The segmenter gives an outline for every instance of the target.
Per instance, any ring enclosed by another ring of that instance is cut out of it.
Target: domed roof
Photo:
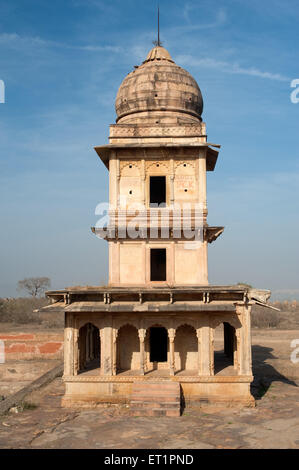
[[[128,123],[147,122],[151,123],[155,120],[156,123],[167,116],[168,121],[179,120],[198,123],[201,119],[201,115],[203,110],[203,101],[201,93],[196,81],[187,71],[175,64],[167,50],[160,46],[155,46],[149,53],[145,61],[133,71],[126,76],[121,85],[118,91],[115,105],[118,123]]]

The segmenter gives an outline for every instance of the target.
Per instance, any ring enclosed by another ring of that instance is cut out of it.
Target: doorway
[[[151,327],[150,330],[150,362],[167,362],[168,338],[167,330],[163,327]]]
[[[79,372],[92,371],[90,370],[100,369],[101,361],[101,344],[100,339],[99,328],[91,323],[88,323],[80,328],[79,333],[78,343],[79,355]]]

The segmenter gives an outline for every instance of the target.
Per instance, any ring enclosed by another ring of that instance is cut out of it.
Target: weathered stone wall
[[[138,333],[137,329],[131,325],[126,325],[121,327],[118,334],[117,343],[117,360],[118,370],[137,370],[140,366],[140,357],[139,350],[140,352]]]
[[[5,360],[34,359],[41,358],[62,358],[63,354],[63,333],[12,333],[2,334],[0,336],[0,341],[4,341]]]
[[[198,362],[198,342],[196,334],[196,330],[192,327],[188,325],[182,325],[177,329],[174,343],[175,353],[175,369],[179,371],[182,370],[198,370],[199,367]]]

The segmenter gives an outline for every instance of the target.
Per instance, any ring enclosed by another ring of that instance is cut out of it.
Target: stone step
[[[181,402],[181,391],[179,383],[173,382],[157,382],[145,383],[135,382],[132,387],[131,400],[131,412],[133,415],[144,416],[180,416]]]
[[[164,417],[162,416],[169,417],[180,417],[181,413],[180,408],[173,409],[153,408],[146,408],[142,409],[132,409],[131,411],[131,415],[134,416],[142,416],[155,417],[153,416],[159,417],[157,416]]]
[[[145,391],[141,392],[143,393],[135,393],[131,395],[131,398],[141,399],[149,397],[153,398],[158,398],[163,400],[165,397],[165,399],[170,398],[168,399],[172,400],[180,399],[180,394],[167,393],[163,393],[163,391],[159,391],[159,393],[145,393]]]
[[[157,394],[148,395],[144,393],[142,394],[137,394],[131,395],[131,400],[144,401],[158,401],[179,402],[181,398],[180,395],[171,395],[165,394],[165,395],[160,392],[161,393]]]
[[[131,409],[147,409],[151,408],[152,409],[159,409],[157,408],[166,409],[177,409],[181,405],[177,403],[171,403],[165,402],[167,403],[155,402],[131,402]]]

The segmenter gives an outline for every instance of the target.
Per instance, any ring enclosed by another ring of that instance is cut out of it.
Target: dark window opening
[[[166,249],[151,249],[151,281],[166,281]]]
[[[150,362],[167,362],[167,357],[168,341],[167,330],[162,327],[152,327],[150,330]]]
[[[158,204],[158,205],[162,204],[166,205],[166,177],[164,176],[151,176],[150,179],[150,205],[153,204]]]

